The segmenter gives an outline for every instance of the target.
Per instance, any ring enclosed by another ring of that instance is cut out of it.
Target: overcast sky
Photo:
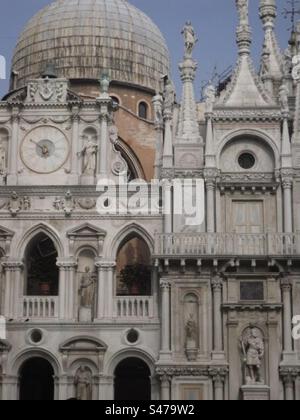
[[[180,33],[186,20],[191,20],[198,34],[199,40],[194,54],[199,64],[196,85],[198,98],[200,94],[200,86],[203,81],[211,78],[214,67],[217,66],[219,74],[229,66],[235,64],[236,58],[235,30],[237,20],[235,6],[235,0],[130,0],[130,2],[150,16],[159,27],[166,38],[171,54],[173,67],[172,71],[179,95],[181,87],[178,72],[178,63],[182,56],[183,50],[183,43]],[[6,57],[8,65],[8,73],[9,75],[10,62],[14,47],[18,36],[28,19],[34,15],[38,10],[51,2],[51,0],[1,0],[0,29],[0,54]],[[250,0],[251,24],[253,28],[253,55],[256,65],[258,65],[263,38],[262,27],[258,15],[259,0]],[[283,18],[282,12],[285,7],[289,7],[288,0],[277,0],[278,10],[278,15],[276,31],[281,48],[286,48],[289,35],[290,22]],[[0,81],[0,96],[4,95],[8,88],[8,82]]]

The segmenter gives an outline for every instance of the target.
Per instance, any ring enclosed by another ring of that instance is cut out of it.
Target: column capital
[[[173,369],[171,368],[157,368],[156,371],[156,373],[159,378],[162,384],[163,383],[169,383],[172,381],[173,373]]]
[[[208,371],[209,376],[212,378],[213,382],[217,385],[223,386],[224,383],[229,372],[229,371],[228,367],[210,367]]]
[[[69,259],[62,259],[57,260],[57,261],[56,265],[62,270],[68,271],[73,269],[77,267],[78,266],[78,262],[75,259],[71,258]]]
[[[7,261],[3,261],[1,264],[5,271],[9,271],[13,272],[15,271],[22,270],[24,266],[24,264],[22,260],[5,260]]]
[[[114,269],[116,266],[116,262],[114,261],[107,261],[100,259],[95,261],[95,266],[99,269],[104,271],[108,271]]]
[[[211,280],[211,284],[213,291],[221,291],[223,287],[223,280],[221,276],[219,275],[214,275]]]
[[[296,380],[300,375],[300,367],[281,367],[280,370],[280,376],[285,385],[290,386],[288,385],[292,386]]]
[[[286,292],[290,292],[292,288],[292,282],[290,278],[288,277],[283,277],[285,278],[281,278],[280,283],[280,284],[282,291]]]
[[[161,279],[160,282],[160,286],[163,290],[170,289],[171,287],[171,281],[166,279]]]

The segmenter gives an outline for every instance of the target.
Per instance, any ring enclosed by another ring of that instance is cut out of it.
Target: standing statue
[[[285,50],[284,53],[283,61],[285,62],[283,63],[284,69],[284,74],[285,76],[289,76],[291,74],[292,70],[292,49],[290,44]]]
[[[182,35],[184,35],[185,45],[185,57],[191,57],[192,55],[192,53],[196,43],[198,42],[198,38],[197,37],[194,29],[190,21],[188,22],[187,22],[182,31]]]
[[[236,0],[236,5],[238,10],[240,22],[241,27],[242,26],[248,26],[249,24],[249,1],[247,0]]]
[[[89,368],[81,365],[76,374],[74,384],[75,382],[76,390],[76,399],[80,401],[88,401],[92,400],[92,374]]]
[[[269,75],[270,69],[270,56],[271,54],[269,49],[266,44],[264,44],[263,49],[261,61],[261,71],[260,73],[262,77],[265,76]]]
[[[289,112],[289,99],[288,101],[289,91],[287,86],[284,82],[280,87],[279,92],[279,100],[281,108],[283,112]]]
[[[91,176],[95,176],[97,166],[97,162],[98,146],[95,142],[95,141],[90,138],[88,138],[85,144],[83,150],[78,155],[83,156],[84,160],[83,161],[83,174],[86,175]]]
[[[83,308],[92,308],[94,303],[95,283],[95,278],[89,267],[85,267],[85,272],[83,275],[81,279],[80,290],[79,289],[80,295],[80,306]]]
[[[192,313],[191,315],[190,313],[189,318],[186,324],[186,345],[187,349],[193,349],[197,348],[197,324]]]
[[[172,112],[174,106],[175,100],[175,90],[173,84],[171,80],[167,78],[165,81],[164,92],[164,112]]]
[[[108,94],[109,90],[110,83],[110,79],[108,75],[104,73],[101,77],[100,80],[100,84],[101,94]]]
[[[7,168],[6,155],[6,149],[5,145],[1,140],[0,143],[0,175],[5,175],[6,173]]]
[[[263,340],[262,333],[257,328],[249,327],[243,334],[241,341],[241,346],[244,359],[245,371],[245,381],[247,385],[263,384],[261,370],[262,363],[265,351],[264,341]]]
[[[212,113],[213,111],[213,107],[216,100],[216,89],[210,82],[207,87],[206,87],[204,91],[204,95],[206,107],[206,112],[208,113]]]

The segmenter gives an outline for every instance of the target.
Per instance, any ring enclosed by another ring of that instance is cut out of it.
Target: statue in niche
[[[2,176],[6,174],[7,166],[7,159],[6,146],[3,140],[0,139],[0,175],[2,175]]]
[[[85,141],[84,147],[83,148],[79,155],[83,157],[83,174],[86,175],[91,176],[95,176],[97,166],[97,162],[98,146],[96,143],[96,137],[95,135],[85,134],[83,137]]]
[[[80,293],[80,306],[83,308],[87,308],[92,309],[94,303],[95,285],[95,276],[93,272],[92,274],[90,267],[86,267],[85,272],[82,276],[81,281],[79,293]]]
[[[76,395],[76,399],[80,401],[88,401],[92,400],[92,374],[89,368],[85,366],[80,366],[80,367],[77,372],[75,377]]]
[[[193,314],[190,314],[188,320],[186,324],[186,348],[189,349],[193,349],[197,348],[197,341],[198,337],[197,328],[197,323],[195,319]]]
[[[243,26],[248,26],[249,24],[249,4],[248,0],[236,0],[236,3],[240,19],[240,25]]]
[[[261,332],[258,328],[250,327],[242,334],[241,341],[241,347],[243,355],[244,360],[245,374],[245,381],[247,385],[254,385],[263,383],[262,376],[262,362],[264,357],[265,349],[263,337]]]
[[[198,42],[198,38],[197,37],[194,29],[190,21],[188,22],[187,22],[182,31],[182,35],[184,35],[185,45],[185,56],[187,57],[191,57],[192,53],[196,43]]]

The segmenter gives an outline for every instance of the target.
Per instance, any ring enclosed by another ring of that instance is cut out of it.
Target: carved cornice
[[[238,121],[239,122],[282,122],[283,118],[281,111],[282,110],[272,109],[259,110],[253,109],[247,109],[243,110],[237,109],[222,109],[219,107],[214,109],[213,118],[213,122],[227,121],[234,122]]]
[[[228,374],[229,370],[227,366],[178,366],[162,366],[156,368],[156,374],[161,378],[169,378],[183,376],[195,376],[199,377],[200,376],[211,377],[214,381],[220,380],[224,381]]]
[[[284,306],[280,303],[276,304],[262,303],[226,303],[222,305],[222,309],[226,312],[231,312],[229,311],[238,312],[246,312],[244,311],[251,312],[255,312],[257,311],[262,312],[266,312],[273,311],[280,312]]]

